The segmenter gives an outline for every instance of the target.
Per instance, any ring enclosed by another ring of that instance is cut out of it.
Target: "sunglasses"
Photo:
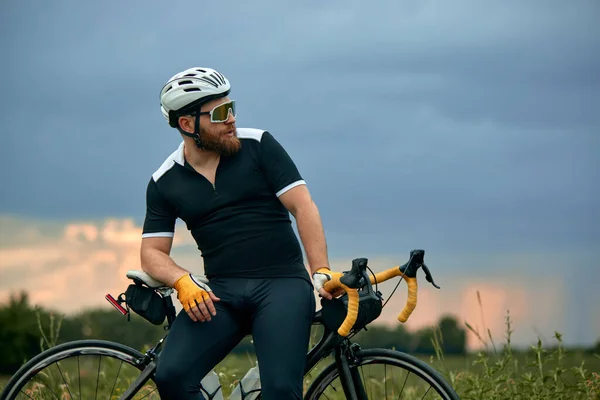
[[[221,104],[215,107],[209,112],[200,112],[199,115],[210,115],[210,119],[212,123],[219,123],[227,121],[229,118],[229,114],[230,112],[235,119],[236,115],[236,105],[235,100],[231,100],[231,101]]]

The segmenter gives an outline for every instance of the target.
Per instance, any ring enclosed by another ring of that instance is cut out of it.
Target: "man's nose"
[[[234,117],[233,112],[231,108],[228,111],[228,115],[227,119],[225,123],[227,124],[231,124],[235,122],[236,120],[235,115]]]

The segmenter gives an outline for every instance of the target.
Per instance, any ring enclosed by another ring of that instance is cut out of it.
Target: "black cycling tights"
[[[313,287],[307,280],[300,278],[248,279],[236,278],[213,278],[209,285],[220,301],[214,302],[217,314],[208,322],[193,322],[184,311],[180,312],[171,328],[162,351],[158,359],[155,380],[161,399],[205,399],[199,389],[202,378],[222,360],[248,334],[252,334],[259,367],[263,400],[302,399],[303,377],[309,343],[310,332],[315,306]]]

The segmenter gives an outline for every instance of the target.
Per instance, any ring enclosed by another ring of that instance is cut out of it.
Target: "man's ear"
[[[180,128],[185,131],[189,133],[193,133],[194,131],[194,120],[192,117],[188,116],[180,116],[178,120]]]

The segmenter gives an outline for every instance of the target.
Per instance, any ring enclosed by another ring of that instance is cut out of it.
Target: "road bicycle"
[[[313,323],[322,327],[323,333],[318,342],[307,353],[306,377],[320,361],[332,358],[330,364],[321,370],[305,391],[303,399],[350,399],[354,400],[377,399],[432,399],[455,400],[460,398],[450,384],[430,365],[408,354],[395,350],[379,348],[364,348],[350,339],[379,316],[385,304],[377,285],[394,277],[400,277],[397,286],[403,280],[407,283],[408,297],[404,308],[397,319],[405,323],[417,305],[417,271],[422,268],[428,282],[438,289],[424,260],[424,250],[412,250],[408,262],[376,274],[371,271],[366,258],[353,259],[351,270],[327,282],[324,287],[330,293],[343,288],[344,294],[332,300],[321,300],[322,308],[315,312]],[[22,366],[10,380],[0,396],[0,400],[27,399],[124,399],[160,398],[153,380],[156,364],[166,335],[144,353],[118,343],[100,340],[79,340],[58,345],[42,352]],[[172,289],[141,271],[130,271],[126,274],[134,283],[160,294],[166,315],[168,329],[177,315],[171,299]],[[223,393],[216,374],[212,371],[212,378],[217,377],[217,385],[206,376],[199,385],[204,397],[213,400],[223,398]],[[247,391],[241,386],[242,399],[260,398],[260,389]],[[120,312],[129,313],[111,295],[106,297]]]

